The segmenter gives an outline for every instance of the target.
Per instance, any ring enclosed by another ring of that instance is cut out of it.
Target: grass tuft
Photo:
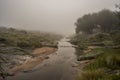
[[[103,54],[94,60],[95,61],[87,65],[84,69],[83,74],[82,72],[81,76],[79,76],[78,80],[120,80],[120,49],[97,49],[100,51],[104,51],[104,54]]]

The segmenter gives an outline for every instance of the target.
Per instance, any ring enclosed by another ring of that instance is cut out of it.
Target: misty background
[[[12,27],[15,28],[28,30],[32,30],[43,31],[52,32],[61,33],[66,35],[74,33],[75,27],[74,23],[75,23],[77,19],[85,14],[95,12],[97,12],[101,10],[106,8],[112,10],[116,10],[115,5],[115,4],[120,3],[120,0],[0,0],[0,26]]]

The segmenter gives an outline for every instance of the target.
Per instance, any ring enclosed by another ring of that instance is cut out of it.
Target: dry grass
[[[100,50],[104,51],[104,54],[103,54],[96,59],[85,67],[83,71],[80,75],[77,80],[120,80],[120,74],[119,72],[115,72],[116,70],[120,70],[120,49],[97,49],[95,50]]]
[[[102,75],[105,75],[102,70],[98,69],[99,70],[92,70],[94,71],[88,70],[90,71],[84,71],[78,79],[79,80],[101,80],[104,76]]]

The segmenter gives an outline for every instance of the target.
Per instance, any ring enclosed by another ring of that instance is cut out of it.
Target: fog
[[[116,10],[115,5],[115,4],[120,3],[120,0],[0,0],[0,26],[12,27],[15,28],[22,29],[33,30],[42,31],[55,32],[63,34],[70,34],[74,33],[75,27],[74,23],[75,23],[77,19],[85,14],[99,11],[106,8],[112,10]]]

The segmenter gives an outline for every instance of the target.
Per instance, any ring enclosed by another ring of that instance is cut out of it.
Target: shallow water
[[[77,58],[76,60],[77,55],[75,54],[76,50],[76,49],[72,47],[73,45],[66,41],[68,40],[64,39],[60,41],[59,44],[58,51],[48,56],[50,57],[50,58],[46,60],[43,61],[43,63],[35,67],[32,71],[25,73],[20,73],[15,76],[11,77],[8,77],[8,80],[75,80],[75,76],[77,72],[76,69],[76,67],[72,67],[75,65]]]

